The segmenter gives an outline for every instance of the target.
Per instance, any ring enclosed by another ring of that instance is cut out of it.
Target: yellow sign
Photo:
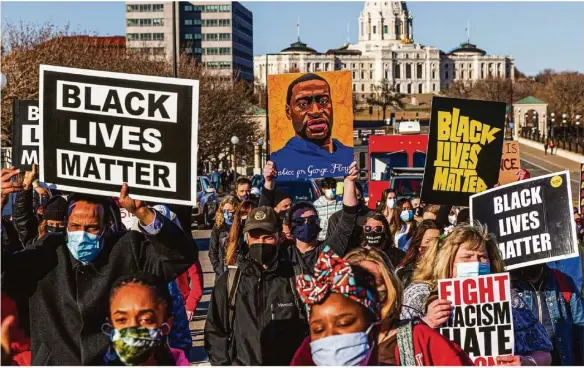
[[[555,176],[551,178],[550,183],[553,186],[551,187],[557,188],[562,184],[563,180],[561,177],[562,176]]]

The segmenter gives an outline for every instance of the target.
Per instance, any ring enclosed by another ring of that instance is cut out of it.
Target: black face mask
[[[364,234],[364,237],[368,246],[372,248],[380,248],[384,246],[386,242],[386,234],[384,233],[367,233],[369,234]]]
[[[53,233],[64,234],[66,233],[66,231],[65,227],[58,227],[47,225],[46,227],[46,231],[49,233]]]
[[[254,244],[250,244],[248,249],[250,259],[261,265],[271,266],[277,259],[278,255],[278,247],[274,244],[270,244],[256,243]]]

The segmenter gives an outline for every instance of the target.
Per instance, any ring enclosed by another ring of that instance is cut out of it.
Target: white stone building
[[[413,17],[408,10],[405,1],[371,1],[366,3],[359,17],[359,42],[355,44],[346,43],[343,47],[320,53],[299,40],[277,54],[262,55],[254,57],[254,78],[257,84],[265,84],[267,63],[267,74],[343,70],[351,70],[353,77],[353,90],[356,94],[358,102],[362,102],[373,93],[374,87],[386,80],[393,86],[394,90],[407,94],[426,93],[438,93],[443,89],[447,88],[455,81],[471,82],[490,77],[514,78],[513,56],[491,56],[468,41],[448,53],[443,52],[434,47],[424,46],[413,41]]]

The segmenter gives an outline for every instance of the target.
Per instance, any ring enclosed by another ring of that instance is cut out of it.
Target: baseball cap
[[[279,223],[278,218],[273,208],[265,206],[262,206],[255,208],[248,214],[246,222],[243,231],[248,232],[252,230],[261,229],[267,231],[271,233],[275,233],[279,232]]]

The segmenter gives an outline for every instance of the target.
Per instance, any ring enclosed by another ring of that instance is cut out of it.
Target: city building
[[[471,82],[491,77],[514,78],[513,56],[491,56],[468,40],[458,47],[447,53],[430,46],[425,46],[414,42],[413,17],[408,10],[406,3],[402,1],[368,1],[359,17],[359,40],[357,44],[347,43],[339,48],[319,52],[299,40],[277,54],[262,55],[254,57],[254,74],[256,83],[265,85],[266,74],[343,70],[351,70],[353,79],[352,87],[358,102],[362,103],[374,94],[375,87],[387,81],[395,91],[407,94],[426,93],[438,93],[456,81]]]
[[[238,2],[159,2],[149,2],[126,2],[126,31],[127,47],[151,54],[155,57],[164,57],[171,58],[173,54],[173,16],[175,20],[177,53],[184,53],[196,58],[207,68],[219,75],[231,79],[234,75],[253,82],[253,14]]]

